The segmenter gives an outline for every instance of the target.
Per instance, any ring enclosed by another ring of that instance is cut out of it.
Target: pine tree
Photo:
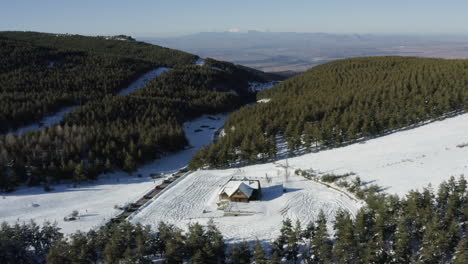
[[[216,227],[212,219],[210,219],[208,223],[206,233],[207,241],[209,241],[213,252],[217,263],[221,263],[224,262],[225,256],[225,249],[226,247],[221,233]]]
[[[174,232],[172,232],[172,237],[166,241],[165,248],[165,252],[164,257],[167,262],[171,264],[175,264],[182,263],[186,255],[186,251],[182,234],[179,229]]]
[[[464,236],[459,242],[455,250],[452,260],[454,264],[466,264],[466,263],[468,259],[468,236]]]
[[[46,263],[49,264],[64,264],[73,263],[69,253],[68,243],[63,239],[57,239],[53,244],[49,250],[47,255],[46,258]]]
[[[129,173],[135,170],[136,168],[136,163],[133,157],[127,152],[125,152],[125,156],[124,165],[123,169],[127,172]]]
[[[335,243],[333,247],[333,254],[334,260],[338,263],[351,263],[355,262],[356,258],[356,244],[354,232],[354,228],[352,220],[350,214],[346,211],[340,211],[336,217],[334,228],[336,230],[335,237]]]
[[[190,263],[195,264],[205,264],[209,262],[206,262],[206,258],[204,254],[201,250],[197,250],[190,259]]]
[[[441,229],[440,220],[435,215],[430,222],[426,226],[420,248],[420,252],[419,261],[423,263],[437,263],[441,262],[445,253],[442,249],[446,248],[445,244],[447,243],[445,235],[445,231]]]
[[[305,239],[311,240],[313,238],[315,231],[315,225],[311,220],[307,225],[305,230],[303,231],[302,236]]]
[[[244,241],[240,244],[239,248],[241,261],[240,264],[246,263],[250,263],[251,257],[252,259],[252,254],[249,247],[248,243],[245,241]]]
[[[321,210],[316,222],[316,231],[313,238],[311,242],[311,263],[331,263],[331,258],[332,244],[328,234],[327,225],[327,221],[324,213]]]
[[[202,253],[204,252],[201,251],[204,245],[210,241],[206,241],[204,232],[203,228],[200,224],[196,223],[195,224],[189,225],[189,229],[185,239],[186,243],[187,253],[190,256],[194,256],[199,250],[201,254]]]
[[[275,242],[275,247],[280,251],[278,252],[282,254],[283,252],[284,245],[286,245],[288,241],[288,236],[289,238],[292,232],[293,232],[292,227],[292,223],[290,219],[289,218],[285,218],[287,219],[283,220],[281,229],[280,230],[280,235],[276,241]]]
[[[229,260],[232,262],[230,263],[240,264],[242,260],[241,252],[239,247],[238,244],[233,244],[230,249],[229,256]]]
[[[106,173],[107,172],[112,172],[112,165],[109,158],[107,158],[104,165]]]
[[[77,164],[74,170],[74,180],[78,183],[80,183],[86,179],[85,172],[84,163],[82,160],[81,162]]]
[[[274,250],[270,258],[267,263],[270,264],[280,264],[281,260],[281,257],[277,250]]]
[[[394,252],[393,259],[392,263],[409,263],[410,259],[412,255],[411,252],[410,235],[407,229],[407,222],[405,217],[401,216],[395,233]]]
[[[104,250],[104,263],[117,263],[122,257],[125,252],[126,248],[122,246],[124,246],[123,240],[122,236],[120,232],[114,232],[107,243],[106,244]]]
[[[256,264],[266,264],[267,262],[266,258],[265,257],[265,252],[262,245],[261,244],[257,239],[254,245],[254,253],[253,258]]]

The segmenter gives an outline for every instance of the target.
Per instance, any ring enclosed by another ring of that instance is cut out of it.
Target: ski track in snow
[[[189,224],[197,222],[205,225],[211,218],[228,241],[255,240],[272,240],[279,235],[278,227],[287,216],[294,221],[298,220],[304,225],[315,220],[322,209],[329,219],[333,219],[336,213],[340,209],[348,210],[353,216],[363,203],[353,201],[345,196],[334,190],[298,176],[290,176],[288,182],[284,183],[284,177],[276,166],[272,164],[243,167],[240,173],[238,169],[218,170],[203,170],[192,173],[170,190],[156,199],[139,213],[132,218],[132,222],[137,223],[148,224],[156,228],[160,221],[172,224],[185,230]],[[260,178],[262,188],[262,201],[252,201],[248,203],[231,203],[233,212],[243,212],[251,214],[246,216],[225,216],[223,211],[217,210],[218,194],[220,189],[232,176]],[[265,172],[273,179],[269,184],[265,179]],[[283,187],[283,183],[288,192],[283,193]],[[332,224],[330,220],[329,228],[332,232]]]
[[[24,133],[36,130],[40,130],[44,127],[49,127],[53,125],[57,124],[61,122],[64,116],[73,110],[80,106],[70,106],[66,107],[51,115],[46,116],[40,121],[36,123],[29,125],[21,127],[9,132],[19,136]],[[149,72],[140,77],[126,88],[120,91],[117,95],[125,95],[130,93],[142,87],[150,81],[163,73],[171,70],[171,68],[161,67]]]

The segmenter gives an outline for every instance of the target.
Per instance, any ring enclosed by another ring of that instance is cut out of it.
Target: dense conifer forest
[[[47,113],[54,112],[66,106],[83,104],[89,101],[96,100],[106,95],[114,94],[126,86],[137,77],[153,68],[161,66],[173,67],[180,65],[190,64],[195,60],[196,56],[179,51],[164,48],[140,42],[112,40],[74,35],[59,35],[29,32],[0,32],[0,99],[2,103],[0,107],[0,133],[38,120]]]
[[[242,105],[255,100],[255,95],[248,90],[248,83],[252,81],[266,81],[267,75],[257,71],[209,59],[206,66],[192,65],[196,56],[139,42],[77,36],[9,32],[0,34],[0,51],[8,56],[2,57],[6,62],[0,73],[1,96],[0,117],[3,131],[38,118],[42,113],[55,110],[60,107],[81,102],[82,106],[66,115],[61,124],[18,136],[11,134],[0,135],[0,191],[12,191],[17,184],[26,183],[30,185],[46,184],[66,179],[78,182],[89,179],[95,179],[99,173],[120,169],[130,172],[136,169],[138,165],[168,152],[182,149],[187,143],[181,124],[200,115],[232,111]],[[127,95],[114,95],[120,88],[145,71],[160,66],[169,66],[175,69],[160,76],[141,88]],[[63,47],[79,49],[82,51],[62,51]]]
[[[282,136],[287,143],[290,151],[294,152],[300,148],[304,148],[309,151],[315,147],[336,147],[363,137],[370,137],[452,113],[466,110],[468,106],[468,60],[450,60],[403,57],[370,57],[341,60],[315,67],[303,74],[292,78],[258,94],[258,99],[270,99],[269,103],[261,103],[243,108],[231,114],[225,125],[225,136],[221,137],[217,143],[201,150],[193,159],[191,163],[192,168],[207,166],[226,166],[238,161],[245,162],[275,158],[277,136]]]
[[[336,219],[332,220],[334,236],[331,236],[325,215],[321,213],[317,220],[306,225],[286,219],[280,228],[280,236],[274,241],[256,241],[226,244],[222,235],[211,221],[205,227],[194,222],[185,232],[171,225],[160,223],[157,232],[149,227],[127,223],[109,225],[86,233],[78,232],[65,237],[55,225],[46,223],[40,227],[36,223],[9,225],[5,223],[0,226],[0,262],[5,264],[38,263],[58,264],[77,263],[150,263],[156,259],[164,259],[168,264],[189,262],[194,264],[211,263],[256,264],[301,263],[445,263],[465,264],[468,257],[468,199],[467,181],[462,177],[457,178],[451,177],[449,181],[442,183],[435,192],[430,186],[421,191],[411,191],[403,198],[378,192],[378,188],[364,186],[357,179],[348,186],[365,199],[367,205],[360,209],[355,217],[344,211],[337,214]]]

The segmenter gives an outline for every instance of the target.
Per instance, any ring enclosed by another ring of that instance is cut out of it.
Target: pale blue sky
[[[309,32],[346,33],[377,33],[468,34],[468,0],[462,0],[281,0],[113,0],[0,0],[0,30],[27,30],[47,32],[89,34],[87,35],[123,33],[138,36],[159,36],[178,35],[205,31],[226,31],[230,29]]]

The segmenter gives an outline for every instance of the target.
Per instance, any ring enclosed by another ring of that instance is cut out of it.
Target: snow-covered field
[[[196,222],[206,224],[211,218],[227,240],[233,241],[244,240],[270,240],[276,238],[279,234],[279,228],[283,220],[288,217],[294,221],[298,219],[304,225],[311,221],[315,221],[321,209],[332,220],[337,211],[341,208],[347,210],[354,215],[362,204],[337,191],[299,176],[290,175],[286,181],[285,170],[280,163],[275,164],[271,163],[246,167],[239,169],[217,170],[202,170],[192,173],[172,188],[156,199],[139,213],[130,220],[135,223],[149,224],[156,228],[160,221],[173,224],[183,229],[187,228],[188,224]],[[229,215],[224,217],[224,210],[217,210],[218,194],[222,186],[232,177],[255,179],[259,179],[262,187],[262,197],[260,201],[252,201],[248,203],[231,203],[226,210]],[[246,215],[238,216],[228,216],[237,213]],[[266,174],[271,178],[270,182],[266,180]],[[331,230],[331,221],[328,226]],[[282,192],[284,187],[287,192]]]
[[[71,233],[77,230],[86,231],[94,227],[101,225],[121,211],[114,209],[114,205],[122,205],[135,201],[142,196],[150,189],[159,184],[161,180],[155,182],[147,176],[151,173],[159,172],[168,174],[177,171],[186,166],[192,155],[202,146],[210,143],[216,130],[224,124],[227,115],[214,115],[212,116],[205,116],[184,124],[184,130],[192,147],[180,152],[172,154],[141,167],[132,177],[122,172],[114,173],[100,176],[98,181],[91,184],[84,184],[76,188],[65,184],[53,186],[55,190],[51,192],[44,192],[42,188],[38,187],[29,188],[23,187],[13,193],[0,195],[0,222],[6,221],[10,223],[29,221],[32,219],[39,224],[47,220],[52,222],[56,221],[64,233]],[[81,218],[76,221],[66,222],[62,219],[74,210],[78,210]],[[198,133],[194,131],[202,126],[209,126]],[[141,178],[135,176],[142,173]]]
[[[413,189],[420,189],[430,184],[436,188],[443,180],[448,180],[450,176],[468,175],[468,146],[461,147],[468,142],[468,114],[463,114],[440,121],[436,121],[423,126],[394,133],[389,135],[342,147],[304,155],[289,159],[289,164],[295,168],[309,169],[338,174],[343,174],[347,172],[354,172],[365,181],[374,183],[385,188],[386,192],[402,195]]]

